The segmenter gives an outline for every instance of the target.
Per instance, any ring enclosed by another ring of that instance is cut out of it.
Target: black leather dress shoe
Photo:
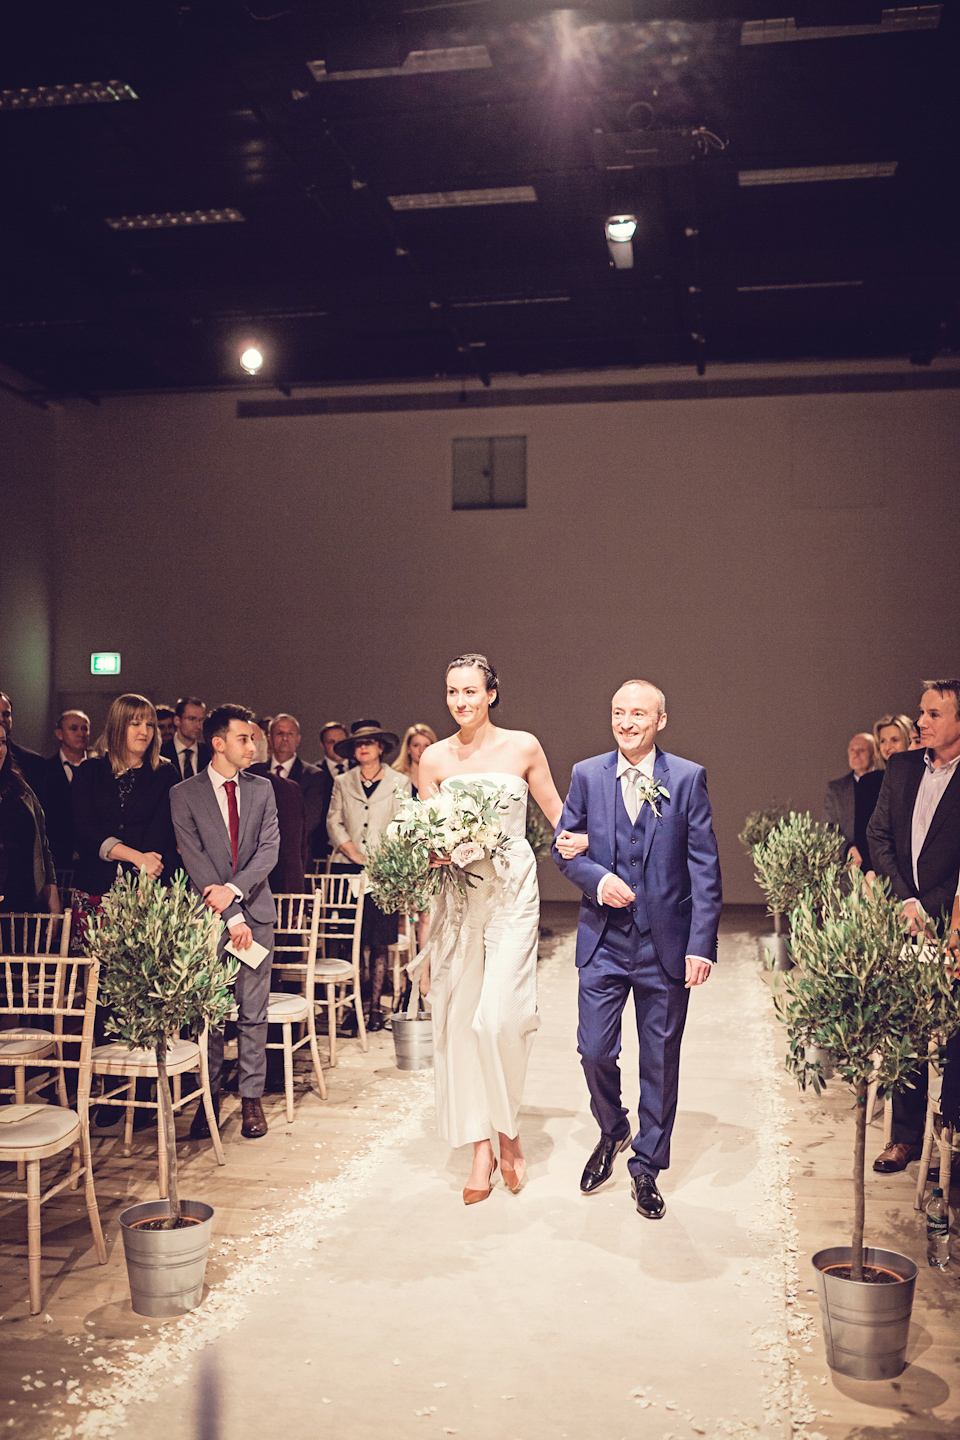
[[[655,1219],[661,1218],[665,1212],[665,1204],[654,1179],[645,1173],[632,1177],[631,1190],[638,1212],[646,1218]]]
[[[194,1139],[210,1138],[210,1130],[202,1098],[194,1114],[189,1133],[189,1138]],[[220,1096],[219,1092],[211,1094],[212,1104],[216,1121],[219,1129],[220,1115]]]
[[[629,1133],[619,1140],[603,1136],[589,1158],[581,1176],[580,1187],[582,1193],[591,1194],[608,1182],[612,1174],[615,1157],[630,1146],[631,1136]]]

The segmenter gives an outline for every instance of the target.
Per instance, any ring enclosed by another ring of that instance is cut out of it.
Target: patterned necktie
[[[624,771],[624,779],[628,782],[624,789],[624,799],[626,808],[632,824],[636,823],[643,802],[639,790],[639,785],[641,777],[641,773],[638,768],[632,767]]]
[[[237,870],[239,835],[239,819],[236,795],[236,780],[225,781],[225,789],[227,794],[229,829],[234,874]]]
[[[183,772],[183,778],[188,779],[193,777],[195,772],[194,769],[191,750],[185,750],[182,752]]]

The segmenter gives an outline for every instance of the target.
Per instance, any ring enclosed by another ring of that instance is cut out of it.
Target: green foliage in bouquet
[[[222,928],[220,917],[203,905],[182,871],[168,888],[145,874],[120,877],[102,901],[102,914],[91,918],[88,933],[89,952],[100,961],[100,998],[109,1011],[105,1028],[131,1048],[152,1048],[156,1050],[158,1100],[163,1112],[168,1157],[170,1212],[164,1227],[174,1228],[180,1220],[174,1120],[166,1068],[166,1051],[183,1029],[197,1035],[206,1021],[215,1026],[226,1017],[234,1000],[228,986],[236,973],[237,963],[230,955],[218,956],[217,947]]]
[[[907,1087],[911,1072],[927,1060],[929,1043],[941,1045],[960,1024],[956,990],[943,940],[929,939],[918,944],[904,937],[900,902],[890,896],[886,880],[867,885],[858,869],[849,874],[837,866],[823,873],[818,893],[804,893],[791,912],[792,950],[801,967],[782,975],[774,1003],[789,1035],[788,1070],[819,1093],[824,1082],[819,1063],[808,1060],[807,1047],[830,1049],[837,1074],[855,1095],[854,1218],[852,1238],[852,1280],[862,1279],[866,1102],[869,1085],[875,1080],[884,1095]]]
[[[368,854],[365,865],[367,879],[366,890],[378,907],[386,913],[400,912],[408,916],[418,914],[429,907],[430,899],[439,886],[439,872],[429,868],[429,851],[425,846],[411,843],[406,839],[385,831],[381,835],[377,844]]]
[[[787,809],[784,805],[775,802],[769,806],[749,813],[745,819],[744,827],[737,838],[747,851],[752,853],[754,847],[765,843],[771,831],[780,820],[786,817]]]
[[[544,813],[533,797],[529,795],[527,804],[526,825],[526,839],[531,848],[538,863],[549,856],[554,838],[554,829],[549,823]]]
[[[767,898],[768,913],[774,917],[776,932],[781,933],[782,917],[790,912],[801,896],[808,891],[815,909],[828,875],[843,862],[847,844],[838,830],[813,820],[808,812],[791,812],[772,826],[765,841],[754,846],[752,853],[758,881]]]

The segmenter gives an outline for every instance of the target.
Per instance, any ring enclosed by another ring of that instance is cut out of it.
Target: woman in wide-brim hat
[[[390,768],[386,760],[398,748],[399,736],[381,728],[378,720],[365,719],[354,722],[349,736],[334,747],[340,758],[355,761],[355,767],[336,777],[327,817],[327,828],[335,862],[345,863],[359,871],[363,868],[368,854],[411,791],[410,780]],[[369,948],[369,969],[371,985],[370,1015],[366,1026],[373,1031],[381,1029],[384,1022],[380,1001],[387,965],[388,947],[396,942],[398,934],[397,914],[387,915],[367,895],[364,900],[362,945]]]

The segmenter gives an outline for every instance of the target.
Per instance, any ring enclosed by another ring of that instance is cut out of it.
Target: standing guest
[[[141,694],[127,693],[112,701],[104,729],[105,754],[85,761],[74,773],[71,792],[78,856],[75,874],[74,923],[70,942],[76,953],[82,953],[87,916],[99,909],[100,900],[117,878],[118,866],[130,874],[142,870],[169,883],[179,863],[170,811],[170,791],[178,779],[176,766],[161,756],[156,716],[152,703]]]
[[[39,797],[45,813],[48,838],[57,870],[72,870],[76,855],[76,838],[71,797],[71,788],[74,772],[90,755],[90,724],[88,716],[80,710],[67,710],[60,715],[54,732],[59,745],[58,752],[44,761],[44,777]]]
[[[234,985],[238,1015],[238,1068],[243,1138],[262,1138],[268,1131],[262,1103],[266,1069],[267,1011],[270,986],[276,912],[268,878],[277,863],[280,842],[276,803],[268,779],[246,773],[255,753],[251,711],[237,704],[218,705],[204,721],[204,738],[214,754],[209,767],[172,791],[171,806],[178,844],[187,874],[208,907],[220,915],[225,924],[219,946],[221,953],[229,943],[242,956]],[[218,1120],[223,1060],[223,1028],[208,1033],[210,1087]],[[194,1116],[190,1133],[195,1139],[209,1133],[202,1104]],[[254,941],[268,951],[255,969],[242,959]]]
[[[44,758],[36,752],[14,743],[12,737],[13,721],[12,702],[6,692],[0,691],[0,722],[6,731],[7,747],[24,779],[37,796],[42,786],[44,774]]]
[[[876,721],[872,733],[878,756],[877,766],[883,770],[891,754],[909,751],[913,723],[907,715],[886,714]]]
[[[162,704],[155,706],[158,720],[158,727],[161,743],[161,751],[163,754],[163,747],[173,742],[176,734],[175,711],[172,706]]]
[[[337,777],[329,807],[327,826],[334,859],[359,871],[363,868],[369,852],[411,791],[410,781],[390,767],[386,760],[398,746],[398,736],[382,729],[376,720],[360,720],[351,725],[351,735],[338,743],[336,754],[345,761],[354,761],[356,765]],[[369,948],[370,1012],[367,1026],[372,1032],[381,1029],[385,1023],[380,1002],[387,965],[387,948],[398,940],[397,914],[387,915],[367,896],[364,900],[361,945]]]
[[[960,679],[924,681],[918,726],[924,750],[891,755],[876,808],[867,831],[875,870],[890,881],[891,894],[902,902],[904,927],[915,937],[929,928],[943,934],[960,877]],[[920,1155],[926,1112],[927,1073],[925,1065],[910,1076],[912,1087],[894,1095],[891,1143],[875,1160],[873,1169],[881,1174],[899,1172]],[[960,1063],[960,1031],[946,1044],[946,1059]]]
[[[305,807],[308,854],[318,859],[327,853],[326,835],[322,833],[333,785],[328,770],[302,761],[297,753],[302,738],[299,723],[295,717],[287,713],[280,713],[272,721],[269,732],[272,754],[270,773],[284,779],[291,780],[301,788]]]
[[[575,859],[565,859],[555,843],[554,856],[562,871],[582,890],[576,952],[579,980],[578,1048],[601,1137],[583,1171],[579,1188],[592,1195],[611,1178],[616,1154],[631,1146],[631,1127],[622,1100],[618,1061],[622,1012],[632,992],[637,1016],[641,1083],[638,1129],[628,1164],[635,1207],[643,1218],[660,1219],[666,1209],[657,1184],[659,1172],[668,1166],[677,1105],[680,1049],[690,990],[705,983],[715,963],[722,901],[720,868],[704,769],[696,763],[661,751],[655,742],[667,721],[664,693],[647,681],[629,680],[612,697],[612,727],[617,749],[575,765],[560,823],[569,832],[587,832],[589,849]]]
[[[350,762],[341,759],[336,752],[336,746],[347,738],[347,729],[340,721],[327,721],[320,731],[320,738],[323,751],[323,759],[317,762],[318,766],[326,765],[332,780],[349,768]]]
[[[882,770],[876,769],[877,752],[872,734],[861,732],[852,738],[848,746],[848,762],[851,768],[846,775],[829,783],[824,800],[824,822],[840,831],[847,843],[850,862],[867,872],[873,869],[867,838],[867,826],[876,804],[883,778]]]
[[[279,826],[279,854],[277,863],[269,878],[271,892],[275,895],[303,893],[308,859],[306,845],[305,810],[302,792],[297,783],[270,773],[266,737],[258,722],[252,722],[251,727],[254,740],[256,759],[249,766],[249,773],[269,778],[273,788]]]
[[[26,782],[8,745],[6,727],[0,723],[0,912],[61,914],[53,857],[47,839],[43,811],[35,793]]]
[[[209,746],[202,738],[206,709],[204,702],[196,697],[189,696],[178,699],[174,712],[175,735],[171,742],[162,746],[161,755],[175,763],[180,779],[188,779],[202,771],[209,764],[212,753]]]
[[[392,767],[399,773],[407,776],[411,783],[413,797],[419,797],[419,773],[420,759],[425,749],[437,742],[437,736],[431,727],[424,723],[415,723],[407,729],[401,742],[399,754]]]
[[[921,738],[918,725],[914,722],[911,728],[911,732],[910,743],[908,747],[908,751],[917,751],[925,748]]]
[[[270,732],[274,717],[269,715],[265,715],[258,718],[256,723],[263,733],[266,747],[266,756],[258,754],[257,763],[271,763],[273,759],[273,753]]]

